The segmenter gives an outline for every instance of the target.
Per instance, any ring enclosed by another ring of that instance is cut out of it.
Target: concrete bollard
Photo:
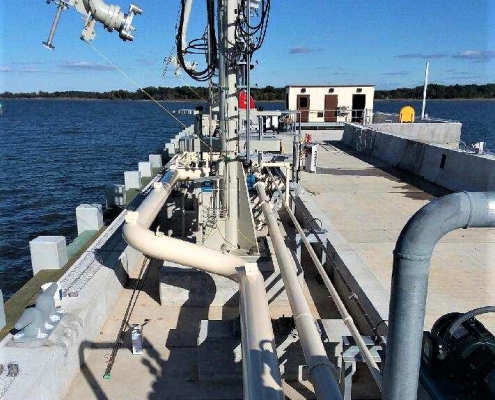
[[[175,147],[173,143],[166,143],[164,147],[164,150],[166,154],[168,157],[173,157],[171,156],[175,155]]]
[[[3,294],[1,290],[0,291],[0,331],[6,324],[6,318],[4,309],[4,305]]]
[[[78,235],[88,230],[94,230],[99,231],[103,226],[103,212],[101,204],[80,204],[76,209],[76,215]]]
[[[33,274],[34,275],[41,270],[48,269],[60,269],[66,264],[68,260],[66,240],[64,236],[39,236],[28,243],[30,246],[31,259]]]
[[[141,174],[141,177],[151,177],[152,175],[152,166],[151,162],[139,162],[138,165],[138,169]]]
[[[126,206],[126,194],[125,185],[119,184],[113,184],[105,186],[106,202],[107,208],[115,206]]]
[[[141,175],[140,171],[125,171],[124,176],[125,188],[126,190],[133,189],[141,189]]]
[[[154,168],[160,168],[163,166],[162,163],[162,156],[159,154],[150,154],[149,157],[149,161],[151,164],[153,169]]]

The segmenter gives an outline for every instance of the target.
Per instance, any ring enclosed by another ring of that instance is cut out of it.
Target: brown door
[[[301,123],[302,122],[308,122],[309,118],[310,100],[310,96],[308,95],[297,95],[297,108],[300,112]]]
[[[324,118],[324,122],[337,122],[337,115],[338,99],[338,95],[325,95],[325,103]]]

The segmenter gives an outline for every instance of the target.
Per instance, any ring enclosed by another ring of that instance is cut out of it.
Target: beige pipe
[[[266,400],[271,399],[283,400],[284,396],[281,384],[281,377],[278,363],[276,347],[274,337],[263,277],[256,266],[249,265],[244,268],[238,268],[240,299],[241,331],[244,382],[250,382],[244,386],[244,399]]]
[[[276,214],[265,192],[265,184],[260,181],[253,186],[257,191],[261,207],[263,211],[271,238],[290,305],[303,352],[315,390],[317,399],[334,400],[343,400],[333,372],[332,365],[329,360],[316,325],[315,321],[305,297],[296,272],[292,264],[291,257],[279,228]]]
[[[126,241],[135,249],[150,257],[173,262],[224,276],[237,281],[237,273],[236,268],[244,265],[245,261],[236,256],[228,254],[224,254],[218,251],[192,243],[166,236],[158,236],[147,228],[138,222],[139,216],[139,212],[130,212],[128,211],[125,218],[126,222],[123,229],[123,234]]]
[[[237,280],[236,268],[244,265],[245,261],[236,256],[219,252],[215,250],[166,236],[158,236],[148,229],[163,206],[176,182],[180,180],[193,180],[203,176],[207,173],[205,169],[192,168],[190,169],[178,169],[168,171],[161,181],[155,183],[152,190],[138,208],[138,211],[127,211],[123,231],[124,239],[134,248],[151,257],[174,262],[184,265],[214,273]]]
[[[180,180],[191,180],[206,175],[206,170],[195,168],[190,169],[177,169],[168,171],[160,182],[155,183],[152,190],[136,211],[127,211],[123,231],[123,238],[134,248],[151,257],[177,263],[220,275],[239,282],[242,326],[242,339],[244,386],[247,399],[264,399],[283,400],[283,392],[268,304],[263,277],[256,266],[244,267],[245,261],[236,256],[163,235],[158,235],[148,229],[165,203],[175,183]]]
[[[382,383],[381,372],[365,342],[346,307],[316,254],[312,247],[296,217],[290,208],[288,201],[286,199],[284,206],[287,212],[300,236],[324,283],[329,291],[334,302],[344,322],[348,328],[355,341],[368,368],[380,391],[382,391]],[[276,182],[271,172],[269,171],[270,176],[278,191],[281,189]],[[286,194],[290,193],[287,185],[286,190]]]

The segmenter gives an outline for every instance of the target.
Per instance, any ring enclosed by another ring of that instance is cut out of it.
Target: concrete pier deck
[[[85,364],[73,382],[64,400],[88,400],[195,399],[199,400],[212,399],[243,399],[243,387],[241,370],[240,339],[217,339],[218,345],[214,348],[208,347],[206,360],[198,343],[198,334],[201,321],[208,320],[212,322],[233,320],[239,316],[238,291],[223,305],[198,306],[202,303],[212,303],[217,291],[231,291],[214,284],[211,278],[207,278],[201,290],[185,278],[177,293],[182,289],[190,289],[187,300],[182,303],[183,298],[179,296],[168,300],[166,304],[160,304],[159,281],[159,270],[164,261],[150,260],[149,270],[125,331],[124,340],[115,360],[109,380],[103,378],[108,362],[140,272],[140,268],[135,268],[123,292],[96,340],[85,344],[80,350],[80,359],[87,355]],[[325,319],[333,329],[334,341],[338,341],[342,335],[348,334],[326,290],[315,278],[317,274],[313,266],[303,261],[306,281],[303,289],[312,314],[317,319]],[[292,378],[284,383],[284,393],[288,399],[314,398],[314,389],[308,381],[299,382],[293,378],[294,367],[304,363],[299,342],[282,345],[288,350],[280,350],[280,364],[285,363],[285,370]],[[292,315],[285,293],[273,294],[278,279],[268,273],[267,287],[272,295],[270,302],[270,314],[273,319]],[[133,324],[143,324],[143,355],[132,355],[131,330]],[[207,371],[204,375],[213,374],[209,379],[202,379],[200,368]],[[293,357],[289,363],[286,359],[286,351],[290,351]],[[200,280],[206,273],[195,271]],[[177,279],[172,279],[170,285],[177,285]],[[230,373],[224,366],[226,359]],[[299,269],[294,259],[294,269]],[[236,286],[234,282],[220,278]]]
[[[435,197],[450,193],[441,187],[409,174],[390,167],[386,163],[353,150],[340,143],[341,131],[312,132],[313,140],[319,143],[317,173],[301,172],[301,184],[310,192],[325,215],[367,266],[383,287],[389,297],[393,257],[392,253],[400,231],[413,214]],[[437,246],[433,255],[429,284],[425,325],[426,330],[442,315],[454,311],[464,312],[477,307],[495,304],[495,229],[469,229],[452,232],[444,237]],[[488,317],[483,319],[495,332],[495,318]]]
[[[89,356],[66,396],[66,400],[85,399],[242,399],[242,381],[238,378],[214,382],[201,380],[198,371],[198,327],[202,320],[218,321],[235,319],[239,312],[236,297],[223,306],[196,306],[193,289],[187,302],[179,305],[160,305],[158,286],[160,261],[152,260],[150,270],[129,322],[122,347],[118,354],[109,381],[102,378],[125,313],[140,269],[135,269],[128,284],[97,339],[87,343],[80,353],[90,352]],[[387,309],[392,268],[392,252],[401,229],[415,212],[434,198],[449,193],[446,189],[390,167],[386,163],[362,154],[345,146],[340,141],[342,130],[311,132],[313,140],[319,143],[317,173],[301,172],[301,183],[332,226],[356,255],[352,260],[358,259],[373,279],[374,298],[379,298],[381,310]],[[440,316],[453,311],[465,311],[495,302],[495,229],[470,229],[453,232],[443,238],[435,250],[429,284],[425,328],[429,329]],[[327,290],[316,279],[316,271],[304,250],[302,265],[306,285],[304,291],[314,317],[341,323]],[[144,354],[138,356],[131,353],[130,330],[133,323],[143,324]],[[312,387],[285,382],[284,389],[286,396],[293,399],[314,398]],[[289,306],[272,303],[270,309],[273,318],[291,315]],[[238,364],[238,348],[225,341],[224,345]],[[495,318],[481,318],[495,333]],[[292,148],[292,137],[286,135],[282,140],[286,149]],[[285,223],[288,238],[293,236],[292,228]],[[335,336],[346,335],[346,332],[335,331]],[[336,235],[328,235],[331,242]]]

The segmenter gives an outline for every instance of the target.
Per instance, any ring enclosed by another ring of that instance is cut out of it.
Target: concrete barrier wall
[[[434,123],[423,122],[419,123],[376,123],[369,125],[373,130],[390,133],[401,136],[424,143],[435,144],[441,144],[453,148],[458,148],[460,140],[462,124],[457,122],[442,122]]]
[[[308,228],[308,216],[320,221],[322,229],[327,231],[327,240],[325,244],[331,256],[327,260],[325,266],[340,296],[361,332],[368,335],[376,334],[370,328],[367,321],[363,316],[363,309],[372,324],[376,326],[380,335],[386,335],[388,327],[386,322],[388,318],[389,294],[373,274],[367,265],[349,245],[345,239],[334,226],[314,200],[312,195],[302,190],[297,197],[295,209],[296,216],[303,227]],[[352,292],[359,300],[359,307],[354,298]]]
[[[94,243],[66,273],[58,282],[61,283],[82,263],[88,259],[92,262],[87,268],[92,268],[96,265],[100,266],[89,280],[79,292],[77,297],[64,297],[59,305],[65,314],[57,328],[40,347],[13,345],[11,335],[7,335],[0,344],[0,363],[6,364],[13,361],[18,363],[21,374],[10,384],[2,398],[3,400],[26,399],[34,400],[57,399],[63,398],[95,344],[102,328],[120,296],[130,273],[141,265],[144,256],[127,245],[122,237],[123,213],[101,238]],[[114,343],[104,343],[110,353]]]
[[[353,124],[346,124],[342,141],[347,145],[361,152],[368,154],[386,162],[393,166],[416,175],[453,191],[495,191],[495,157],[486,155],[476,155],[443,146],[424,143],[389,133],[378,131]]]
[[[129,276],[135,269],[140,268],[144,260],[144,255],[126,244],[122,236],[125,211],[123,211],[89,248],[81,256],[57,282],[66,290],[68,295],[62,298],[60,306],[65,314],[59,324],[50,336],[41,346],[31,345],[17,345],[12,342],[12,335],[8,334],[0,343],[0,363],[6,365],[11,362],[17,362],[21,374],[5,384],[0,379],[0,397],[4,400],[28,399],[32,400],[63,399],[88,356],[95,345],[102,346],[111,351],[115,343],[97,343],[100,332],[123,291]],[[144,199],[141,195],[129,207],[133,207]],[[158,175],[146,186],[149,187],[162,176]],[[93,379],[90,371],[85,377],[89,380]]]

